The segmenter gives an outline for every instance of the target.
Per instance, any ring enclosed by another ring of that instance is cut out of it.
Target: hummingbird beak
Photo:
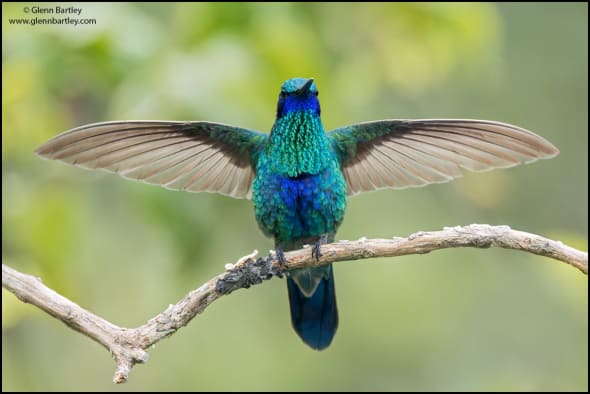
[[[295,93],[299,96],[304,94],[308,92],[310,88],[314,81],[314,80],[315,79],[311,78],[307,80],[303,86],[298,89]]]

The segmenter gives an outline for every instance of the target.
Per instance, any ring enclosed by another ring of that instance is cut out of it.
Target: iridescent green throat
[[[272,129],[269,141],[266,150],[273,172],[290,177],[296,177],[302,174],[316,174],[326,167],[333,153],[329,147],[319,115],[314,110],[291,111],[277,119]]]

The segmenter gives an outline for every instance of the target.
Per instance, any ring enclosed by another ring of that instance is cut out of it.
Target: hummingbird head
[[[313,78],[293,78],[284,82],[281,88],[277,108],[277,118],[280,118],[286,114],[292,112],[302,112],[309,111],[319,116],[320,114],[320,106],[318,98],[318,91]]]

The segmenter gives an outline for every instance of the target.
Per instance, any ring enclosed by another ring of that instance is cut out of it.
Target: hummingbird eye
[[[318,96],[319,92],[320,91],[315,91],[314,95],[315,93],[315,96]]]

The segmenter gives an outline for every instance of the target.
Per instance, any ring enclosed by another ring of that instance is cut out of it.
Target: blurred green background
[[[23,11],[36,3],[2,3],[2,262],[43,278],[43,282],[88,309],[121,326],[137,327],[224,269],[224,265],[257,248],[264,254],[273,244],[258,231],[251,202],[216,195],[182,193],[43,160],[32,154],[35,147],[60,132],[87,123],[127,119],[211,120],[267,131],[272,126],[279,85],[294,75],[317,78],[326,130],[361,121],[388,118],[475,118],[509,122],[534,131],[552,141],[562,152],[556,158],[510,169],[467,175],[454,182],[415,189],[382,191],[353,198],[337,238],[387,237],[472,223],[504,224],[550,237],[587,251],[588,215],[588,4],[114,4],[48,3],[46,7],[73,5],[82,8],[81,18],[96,18],[94,26],[11,26],[9,19],[37,16]],[[335,264],[341,327],[330,349],[318,353],[305,346],[291,329],[285,283],[277,279],[219,300],[180,332],[151,349],[149,362],[134,369],[127,384],[116,387],[111,381],[115,365],[105,349],[2,290],[2,390],[459,390],[588,390],[588,280],[578,270],[542,257],[514,251],[455,249],[425,255]]]

